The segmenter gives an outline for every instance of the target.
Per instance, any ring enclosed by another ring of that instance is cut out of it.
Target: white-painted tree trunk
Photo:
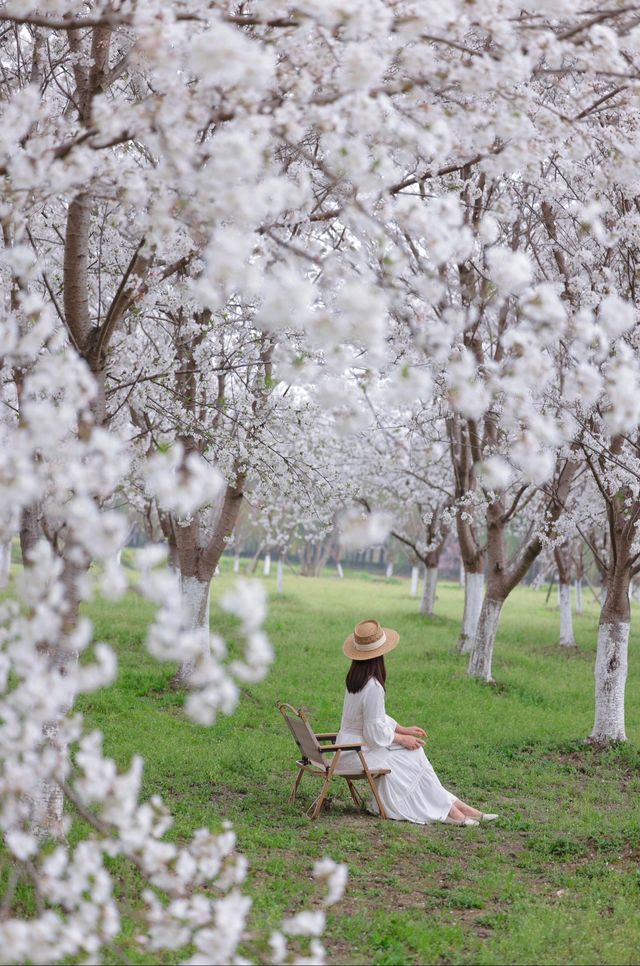
[[[234,574],[238,574],[240,569],[240,557],[237,553],[234,558],[233,568],[233,572]]]
[[[471,653],[467,672],[470,676],[481,679],[489,683],[493,681],[492,672],[492,657],[503,601],[493,599],[485,597],[480,614],[473,651]]]
[[[422,594],[419,606],[419,613],[424,614],[428,613],[429,589],[427,579],[427,570],[425,569],[423,580]]]
[[[283,593],[283,585],[284,563],[282,557],[280,557],[277,562],[277,593]]]
[[[484,595],[484,573],[465,573],[464,588],[464,607],[462,627],[457,649],[462,653],[469,654],[473,651]]]
[[[419,570],[418,566],[413,566],[411,573],[411,597],[415,597],[417,596],[419,576]]]
[[[38,786],[36,798],[30,800],[32,830],[37,838],[42,839],[51,837],[56,840],[62,839],[64,835],[64,794],[61,786],[58,782],[41,781]],[[59,721],[50,721],[42,728],[46,742],[58,754],[61,764],[67,754],[67,745],[59,739]],[[72,709],[70,705],[59,708],[61,716],[66,714]]]
[[[344,573],[342,565],[340,561],[337,561],[336,563],[338,575],[340,579],[344,579]]]
[[[207,659],[210,655],[209,625],[210,609],[210,592],[211,582],[194,576],[189,577],[181,576],[181,586],[183,609],[187,625],[190,629],[200,632],[203,656]],[[176,677],[177,682],[186,683],[192,672],[195,664],[194,660],[190,659],[183,662]]]
[[[558,588],[558,594],[560,617],[560,645],[564,647],[574,647],[575,643],[572,618],[571,595],[571,588],[570,584],[564,583],[559,583]]]
[[[269,576],[270,572],[271,561],[271,557],[269,553],[267,553],[264,558],[263,569],[263,573],[264,577]]]
[[[50,837],[57,840],[63,839],[65,834],[64,819],[64,794],[59,781],[40,781],[34,796],[30,799],[32,831],[37,838],[42,839]],[[71,691],[62,687],[59,692],[57,707],[57,717],[46,722],[42,727],[44,742],[48,747],[48,753],[55,757],[55,769],[53,773],[61,777],[65,770],[64,765],[69,756],[66,730],[60,727],[63,720],[71,711],[75,697]],[[78,652],[59,645],[52,645],[46,649],[47,658],[54,674],[59,674],[68,684],[72,666],[78,663]],[[64,633],[65,637],[74,630],[77,620],[77,602],[74,597],[70,600],[71,612],[67,618],[67,625]]]
[[[595,742],[626,741],[625,722],[625,691],[627,671],[630,622],[618,622],[599,625],[595,671],[595,719],[591,739]]]
[[[386,577],[387,579],[391,578],[393,574],[394,566],[393,562],[388,562],[386,566]]]
[[[116,562],[118,567],[122,566],[121,565],[122,557],[122,548],[117,551],[116,558]]]
[[[11,558],[11,540],[0,543],[0,588],[4,588],[8,585],[10,572]]]
[[[466,576],[466,572],[464,566],[463,560],[460,558],[459,569],[459,583],[461,587],[465,587]]]
[[[438,567],[427,567],[425,570],[423,593],[419,609],[420,613],[429,616],[433,616],[436,594],[438,571]]]
[[[583,608],[582,579],[576,579],[575,584],[575,610],[576,614],[583,614]]]
[[[429,587],[429,614],[432,615],[435,608],[436,595],[438,576],[438,567],[427,568],[428,575],[427,579]]]

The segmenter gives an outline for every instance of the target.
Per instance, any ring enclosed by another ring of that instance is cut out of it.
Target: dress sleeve
[[[384,690],[376,680],[366,687],[363,697],[363,736],[365,744],[371,748],[380,747],[387,747],[393,744],[396,724],[393,718],[385,714]]]

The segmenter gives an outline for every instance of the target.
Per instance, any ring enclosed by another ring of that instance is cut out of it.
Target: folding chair
[[[338,733],[314,733],[303,710],[282,702],[277,702],[276,706],[284,718],[298,747],[302,757],[296,763],[299,769],[289,801],[294,802],[302,777],[305,772],[323,779],[323,785],[319,795],[307,811],[312,821],[318,817],[326,797],[331,782],[334,777],[345,778],[353,801],[357,808],[364,809],[364,803],[352,782],[359,780],[367,780],[379,809],[380,815],[383,819],[387,817],[378,793],[374,779],[389,773],[390,769],[369,769],[360,743],[346,744],[334,744]],[[355,751],[361,762],[361,768],[351,768],[340,765],[340,756],[343,751]],[[328,762],[325,755],[333,755]],[[322,746],[319,742],[331,742]]]

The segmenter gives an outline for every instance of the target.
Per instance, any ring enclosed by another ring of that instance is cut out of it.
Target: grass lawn
[[[627,699],[628,744],[603,753],[584,745],[593,720],[593,677],[597,608],[587,591],[585,614],[576,619],[577,650],[563,651],[557,646],[559,618],[554,599],[545,607],[545,591],[517,590],[505,608],[495,655],[495,688],[466,678],[466,659],[454,653],[462,607],[462,590],[452,584],[439,586],[436,618],[420,617],[407,580],[371,577],[306,579],[286,574],[284,595],[276,596],[275,575],[267,579],[271,598],[267,627],[278,657],[267,680],[248,689],[237,712],[208,730],[188,722],[181,711],[182,697],[167,688],[174,668],[151,660],[142,643],[151,608],[132,594],[119,604],[97,602],[89,608],[98,638],[110,641],[120,654],[120,676],[113,688],[81,699],[88,725],[104,730],[106,751],[124,767],[136,751],[146,758],[144,794],[161,793],[177,820],[172,834],[183,836],[203,824],[217,829],[224,818],[232,821],[250,866],[248,889],[254,899],[252,926],[268,932],[284,915],[298,911],[316,890],[309,876],[314,861],[325,854],[349,864],[350,876],[345,899],[330,912],[325,940],[329,962],[345,964],[500,963],[637,963],[640,949],[640,753],[638,632],[633,636]],[[296,749],[274,704],[278,698],[310,709],[315,730],[338,729],[347,664],[340,645],[357,620],[372,616],[400,630],[401,644],[388,658],[387,710],[403,724],[420,724],[430,732],[426,751],[444,784],[470,803],[502,814],[499,824],[474,828],[384,822],[354,811],[344,782],[334,782],[333,800],[314,824],[304,814],[319,784],[305,775],[297,804],[288,805]],[[215,580],[212,626],[233,641],[234,621],[215,609],[215,598],[233,579],[225,572]],[[141,962],[140,953],[124,943],[132,962]]]

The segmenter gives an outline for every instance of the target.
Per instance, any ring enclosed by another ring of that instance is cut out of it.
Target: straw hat
[[[343,647],[343,653],[352,660],[366,660],[378,657],[395,648],[399,641],[399,633],[391,629],[381,627],[378,621],[370,619],[358,623],[353,632],[345,641]]]

